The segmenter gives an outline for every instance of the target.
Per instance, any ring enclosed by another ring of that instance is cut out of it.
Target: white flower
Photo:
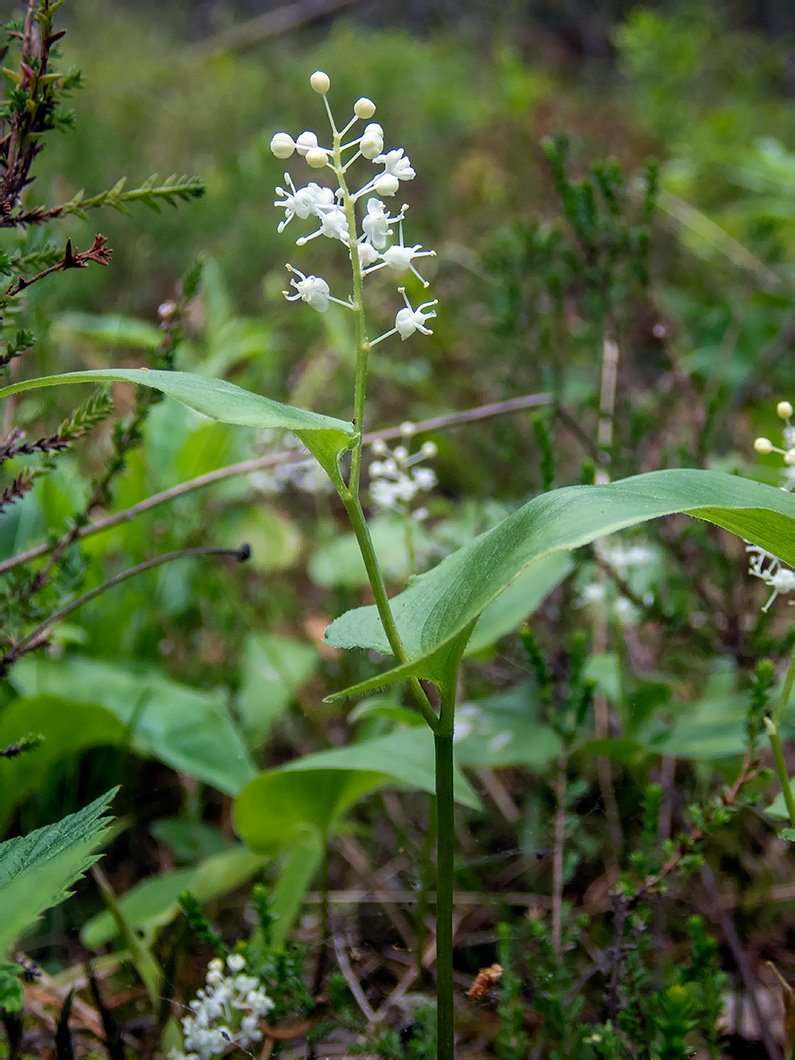
[[[420,305],[417,310],[413,310],[409,302],[404,289],[400,287],[406,306],[397,313],[395,320],[395,328],[404,342],[415,330],[427,335],[433,334],[431,330],[425,326],[425,321],[436,316],[436,311],[426,312],[431,306],[437,305],[438,300],[429,301]]]
[[[385,167],[385,173],[394,177],[398,180],[409,180],[414,178],[416,174],[410,163],[408,156],[404,156],[404,148],[399,148],[390,151],[384,154],[380,154],[372,161],[376,164],[383,163]]]
[[[749,564],[749,574],[758,577],[774,590],[772,595],[761,610],[766,613],[778,595],[795,591],[795,571],[782,567],[781,562],[777,557],[758,546],[752,545],[747,545],[746,550],[751,557]]]
[[[423,251],[420,244],[413,247],[405,247],[403,240],[403,221],[400,217],[400,243],[388,248],[381,256],[384,264],[398,271],[404,271],[408,269],[427,287],[428,283],[419,273],[412,263],[414,258],[425,256],[435,256],[435,251]]]
[[[285,196],[284,200],[275,201],[274,205],[285,208],[286,212],[285,217],[278,226],[277,231],[281,233],[294,215],[304,219],[313,214],[321,216],[328,210],[334,207],[334,194],[330,188],[323,187],[313,182],[301,189],[296,189],[290,175],[285,173],[285,180],[289,187],[290,193],[279,187],[275,188],[278,194]]]
[[[324,313],[329,309],[330,295],[328,283],[323,279],[314,275],[306,276],[299,270],[288,265],[290,271],[296,273],[300,280],[291,279],[289,284],[297,290],[295,294],[284,291],[284,295],[287,300],[301,299],[319,312]]]
[[[246,961],[242,954],[236,953],[232,953],[227,958],[227,967],[234,972],[240,972],[245,966]]]
[[[295,241],[297,245],[302,246],[318,236],[323,235],[329,238],[338,238],[344,242],[349,242],[349,229],[346,215],[343,209],[336,204],[321,211],[317,211],[321,221],[320,228],[309,236],[301,237]]]
[[[409,505],[418,492],[431,490],[438,482],[433,469],[415,466],[432,455],[424,445],[418,453],[410,454],[406,446],[398,445],[391,452],[382,439],[374,441],[371,448],[373,453],[386,459],[373,461],[369,466],[371,502],[381,508],[396,510],[407,516]],[[428,514],[423,510],[418,518],[423,518]]]
[[[378,251],[369,243],[365,241],[358,244],[358,254],[360,266],[364,269],[378,260]]]
[[[369,243],[378,250],[382,250],[386,247],[390,221],[396,220],[389,217],[383,202],[374,197],[367,200],[367,212],[362,221],[362,229]]]

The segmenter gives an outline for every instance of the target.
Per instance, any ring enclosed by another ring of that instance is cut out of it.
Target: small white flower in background
[[[750,556],[749,573],[761,579],[775,591],[761,610],[766,613],[778,595],[795,591],[795,571],[782,567],[781,562],[778,558],[760,547],[747,544],[746,549]]]
[[[257,450],[270,452],[282,448],[288,451],[293,450],[306,455],[304,459],[288,461],[252,472],[249,476],[249,481],[260,492],[271,495],[291,489],[314,495],[333,492],[334,488],[326,473],[318,462],[294,437],[277,430],[263,430],[257,433]]]
[[[411,454],[407,445],[398,445],[391,451],[382,439],[372,443],[371,450],[376,459],[369,465],[371,502],[379,508],[397,511],[419,522],[428,516],[427,510],[423,508],[410,512],[410,506],[418,493],[431,491],[438,482],[433,468],[417,466],[424,461],[437,456],[437,446],[432,442],[425,442],[417,453]],[[407,423],[402,425],[401,432],[407,440],[414,434],[414,424]]]
[[[750,574],[763,580],[774,591],[761,611],[767,612],[777,596],[795,591],[795,572],[783,566],[777,557],[758,546],[747,544],[746,549],[750,556],[749,569]],[[753,446],[757,453],[765,455],[775,452],[783,456],[785,466],[782,472],[784,481],[781,489],[791,493],[795,485],[795,428],[792,423],[793,407],[790,402],[782,401],[777,404],[777,415],[784,421],[783,436],[784,448],[775,447],[769,439],[762,437],[756,439]]]
[[[189,1004],[192,1014],[181,1020],[186,1048],[192,1051],[186,1054],[174,1049],[169,1054],[169,1060],[210,1060],[225,1053],[231,1045],[246,1051],[253,1044],[262,1040],[262,1033],[259,1029],[259,1020],[267,1015],[274,1006],[274,1002],[267,996],[264,986],[257,977],[243,974],[246,959],[240,954],[231,954],[226,960],[226,968],[220,958],[210,961],[204,989],[197,990],[197,997]]]
[[[601,538],[595,545],[595,552],[600,560],[614,569],[618,576],[632,585],[632,589],[642,596],[644,603],[650,604],[654,598],[648,590],[648,581],[643,578],[643,571],[654,563],[657,558],[657,552],[647,544],[637,542],[629,544]],[[615,617],[621,625],[626,626],[637,624],[639,617],[638,609],[631,600],[619,592],[609,591],[605,575],[597,575],[595,579],[587,582],[579,588],[579,605],[583,607],[591,605],[610,606]],[[638,577],[647,584],[638,586]]]
[[[280,233],[294,217],[304,220],[314,216],[320,224],[311,234],[298,236],[296,242],[300,247],[321,236],[344,242],[357,260],[363,277],[386,266],[400,272],[410,270],[427,288],[428,284],[416,269],[413,260],[425,256],[436,256],[433,250],[423,250],[420,244],[405,246],[403,232],[403,220],[408,207],[405,203],[394,217],[390,215],[381,198],[395,195],[402,182],[414,179],[416,173],[402,147],[384,151],[384,130],[377,122],[368,122],[362,134],[345,142],[345,138],[358,121],[368,121],[376,111],[375,104],[365,96],[357,100],[353,108],[353,116],[343,129],[338,131],[327,97],[331,81],[323,71],[315,71],[309,79],[313,90],[322,96],[332,135],[332,147],[324,146],[313,131],[305,130],[295,139],[286,132],[275,132],[269,144],[275,157],[285,159],[297,154],[314,170],[328,169],[338,178],[335,189],[312,182],[298,189],[289,174],[284,174],[287,190],[278,186],[276,205],[286,211],[278,226]],[[399,288],[406,304],[396,314],[394,327],[370,342],[371,346],[396,333],[404,340],[416,332],[426,335],[433,334],[424,322],[437,314],[427,311],[438,302],[434,300],[412,308],[403,288]],[[320,277],[304,274],[288,266],[301,280],[290,280],[295,293],[284,292],[288,300],[303,300],[320,312],[327,312],[330,300],[354,309],[353,300],[345,302],[330,295],[328,284]],[[349,191],[349,168],[358,158],[383,168],[354,191]],[[356,204],[366,196],[366,214],[358,221]],[[390,225],[398,222],[399,241],[389,245],[394,233]],[[361,232],[356,230],[353,222],[360,222]]]

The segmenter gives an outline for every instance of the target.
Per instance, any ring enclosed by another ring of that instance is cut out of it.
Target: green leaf
[[[173,921],[180,909],[178,897],[187,889],[201,902],[214,900],[230,892],[251,878],[265,863],[266,859],[239,844],[229,849],[207,858],[199,865],[147,878],[130,889],[118,902],[119,909],[130,927],[141,932],[147,945],[151,945],[155,935],[160,929]],[[111,913],[106,910],[85,923],[80,933],[81,943],[89,949],[94,949],[114,939],[119,930]]]
[[[7,746],[29,732],[44,735],[44,741],[35,752],[5,761],[0,769],[0,829],[16,807],[42,786],[46,777],[57,763],[91,747],[121,745],[125,738],[125,725],[115,716],[100,704],[78,703],[52,694],[15,699],[4,708],[0,720],[0,746]]]
[[[534,689],[526,682],[508,691],[482,700],[462,703],[456,710],[455,727],[455,752],[458,763],[463,766],[497,768],[518,764],[539,771],[558,758],[561,750],[561,739],[539,719],[539,712]]]
[[[25,835],[0,843],[0,953],[6,952],[40,916],[45,910],[63,901],[69,894],[68,888],[85,873],[98,856],[95,851],[107,838],[110,820],[102,816],[117,789],[113,789],[83,809],[56,822]]]
[[[163,331],[148,322],[117,314],[106,314],[100,315],[72,312],[66,312],[55,317],[51,325],[50,338],[57,345],[65,341],[73,341],[75,337],[91,340],[95,343],[104,346],[123,346],[151,351],[156,349],[163,341]]]
[[[789,813],[786,804],[783,791],[779,793],[771,804],[765,808],[765,812],[771,817],[775,819],[789,819]],[[795,780],[790,779],[790,787],[793,797],[795,797]]]
[[[433,737],[427,726],[401,729],[381,737],[308,755],[290,762],[281,768],[284,773],[326,770],[359,771],[379,774],[378,786],[392,782],[433,793],[435,789],[435,759]],[[472,808],[480,809],[480,801],[461,774],[457,772],[454,791],[457,801]]]
[[[0,1009],[9,1012],[18,1012],[22,1010],[24,999],[24,990],[19,977],[24,970],[22,966],[14,962],[6,960],[0,960]]]
[[[271,929],[271,940],[274,947],[278,948],[284,945],[288,934],[299,913],[304,897],[321,865],[324,851],[324,840],[321,834],[310,828],[296,832],[283,858],[278,879],[273,889],[269,908],[275,919]]]
[[[470,656],[493,644],[500,638],[518,627],[532,614],[545,598],[573,569],[573,564],[567,553],[555,553],[534,563],[523,571],[497,598],[484,609],[466,646],[465,655]]]
[[[779,833],[780,837],[788,841],[795,842],[795,828],[783,828]]]
[[[238,712],[251,746],[255,747],[262,744],[274,719],[287,707],[297,692],[318,667],[319,659],[317,651],[307,644],[295,639],[272,634],[249,635],[245,643],[243,654],[243,676],[237,703]]]
[[[280,853],[291,844],[297,834],[309,828],[324,836],[332,834],[341,822],[345,811],[359,799],[379,785],[384,779],[381,773],[333,769],[322,769],[317,767],[307,776],[302,773],[277,770],[262,773],[249,783],[235,800],[234,809],[235,829],[254,853],[274,855]]]
[[[415,579],[390,602],[408,658],[424,665],[436,651],[462,633],[518,576],[536,562],[557,553],[567,552],[607,535],[648,520],[682,512],[720,526],[776,554],[780,559],[795,566],[795,497],[774,487],[717,472],[692,470],[668,470],[643,475],[607,485],[569,487],[536,497],[496,526],[450,556],[431,571]],[[330,625],[326,632],[327,643],[340,648],[364,648],[390,655],[390,648],[374,605],[346,613]],[[403,672],[403,667],[381,676],[382,682]]]
[[[171,681],[156,667],[128,664],[124,667],[98,660],[73,656],[58,661],[28,657],[14,667],[12,679],[17,688],[30,696],[45,695],[54,689],[65,698],[101,705],[109,711],[129,730],[133,749],[142,756],[155,758],[176,770],[206,782],[233,796],[257,773],[243,739],[230,718],[224,690],[205,692]]]
[[[261,428],[279,428],[289,430],[296,434],[328,472],[335,470],[337,458],[350,446],[357,434],[351,423],[283,404],[242,389],[224,380],[206,378],[190,373],[140,369],[103,369],[95,371],[82,371],[51,376],[15,383],[0,390],[0,399],[13,394],[43,387],[70,383],[120,381],[152,387],[212,419],[228,423]]]

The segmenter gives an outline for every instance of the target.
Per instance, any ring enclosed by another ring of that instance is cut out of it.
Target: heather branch
[[[107,238],[97,233],[89,250],[81,252],[72,249],[71,238],[67,242],[62,260],[51,266],[28,280],[20,276],[16,282],[7,288],[5,294],[6,298],[13,297],[34,283],[55,272],[76,268],[84,268],[91,262],[103,265],[109,265],[113,249],[106,247]]]

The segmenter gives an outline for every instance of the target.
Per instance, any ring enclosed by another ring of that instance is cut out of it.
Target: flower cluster
[[[409,506],[419,492],[431,490],[437,483],[435,472],[430,468],[417,466],[425,460],[435,457],[437,453],[437,446],[431,442],[424,443],[418,452],[411,454],[407,445],[398,445],[391,451],[383,440],[377,440],[371,444],[371,452],[378,458],[369,465],[371,501],[379,508],[397,511],[418,521],[427,517],[428,511],[422,507],[410,514]],[[414,424],[406,423],[400,427],[404,438],[408,439],[414,434]]]
[[[308,235],[302,235],[295,241],[300,247],[321,235],[345,243],[363,278],[385,267],[399,273],[410,271],[427,287],[415,264],[416,259],[436,254],[419,245],[407,246],[404,241],[403,222],[408,206],[404,204],[392,215],[382,199],[396,195],[401,183],[414,179],[415,172],[403,148],[384,151],[384,131],[378,123],[368,122],[360,135],[354,136],[351,131],[357,122],[371,118],[377,109],[370,99],[360,98],[354,105],[352,118],[341,131],[337,129],[327,97],[331,81],[325,73],[317,70],[310,78],[311,87],[322,96],[331,128],[332,147],[321,146],[315,132],[305,131],[295,138],[284,132],[275,133],[270,144],[273,154],[282,160],[298,153],[312,170],[329,169],[336,176],[337,188],[331,188],[312,181],[298,189],[290,175],[285,173],[285,187],[277,187],[276,206],[285,210],[284,217],[278,226],[279,233],[296,217],[303,220],[312,219],[317,227]],[[283,292],[288,300],[302,300],[321,313],[326,312],[332,301],[352,309],[361,308],[353,300],[345,301],[331,295],[328,283],[321,277],[304,273],[288,264],[291,291]],[[370,342],[371,346],[396,332],[403,341],[416,331],[432,334],[425,322],[436,315],[433,310],[436,300],[426,302],[414,309],[401,286],[405,306],[398,311],[393,328]],[[346,176],[351,164],[361,158],[380,168],[374,175],[369,176],[357,191],[349,191]],[[365,209],[357,226],[357,208],[362,202]],[[398,236],[395,242],[393,226],[397,225]]]
[[[657,558],[657,553],[649,545],[641,543],[626,545],[620,543],[612,544],[600,539],[595,546],[597,558],[616,572],[623,581],[630,583],[646,605],[652,604],[653,596],[648,587],[648,575]],[[581,588],[579,602],[581,606],[609,603],[618,621],[626,626],[635,624],[638,620],[638,610],[631,600],[619,592],[608,597],[608,584],[605,577],[586,582]]]
[[[171,1050],[168,1060],[209,1060],[224,1053],[231,1044],[244,1049],[263,1039],[258,1023],[274,1006],[274,1002],[268,997],[260,980],[244,973],[245,959],[241,954],[230,954],[225,963],[230,974],[226,976],[223,962],[218,958],[209,962],[205,989],[200,989],[189,1007],[193,1013],[181,1019],[187,1053]]]
[[[266,494],[275,494],[291,489],[315,495],[333,491],[333,486],[326,473],[316,459],[298,441],[285,440],[283,431],[263,429],[257,435],[257,447],[271,451],[277,447],[305,454],[305,458],[287,461],[252,472],[249,477],[251,484],[260,492]]]
[[[783,438],[785,448],[780,448],[774,445],[769,439],[762,437],[756,439],[754,443],[755,450],[762,455],[766,455],[775,452],[783,456],[785,467],[783,471],[784,480],[781,488],[789,492],[795,487],[795,428],[792,423],[793,407],[789,402],[783,401],[777,404],[777,414],[784,421]]]
[[[795,591],[795,572],[782,566],[781,562],[777,557],[758,546],[747,544],[746,549],[750,556],[749,569],[750,574],[763,580],[774,591],[762,609],[766,613],[778,595]],[[784,448],[777,447],[767,438],[762,437],[755,439],[754,448],[758,453],[765,455],[775,452],[783,456],[784,462],[782,489],[790,493],[795,487],[795,428],[792,423],[793,407],[788,401],[782,401],[777,404],[777,415],[784,421],[783,436]]]

